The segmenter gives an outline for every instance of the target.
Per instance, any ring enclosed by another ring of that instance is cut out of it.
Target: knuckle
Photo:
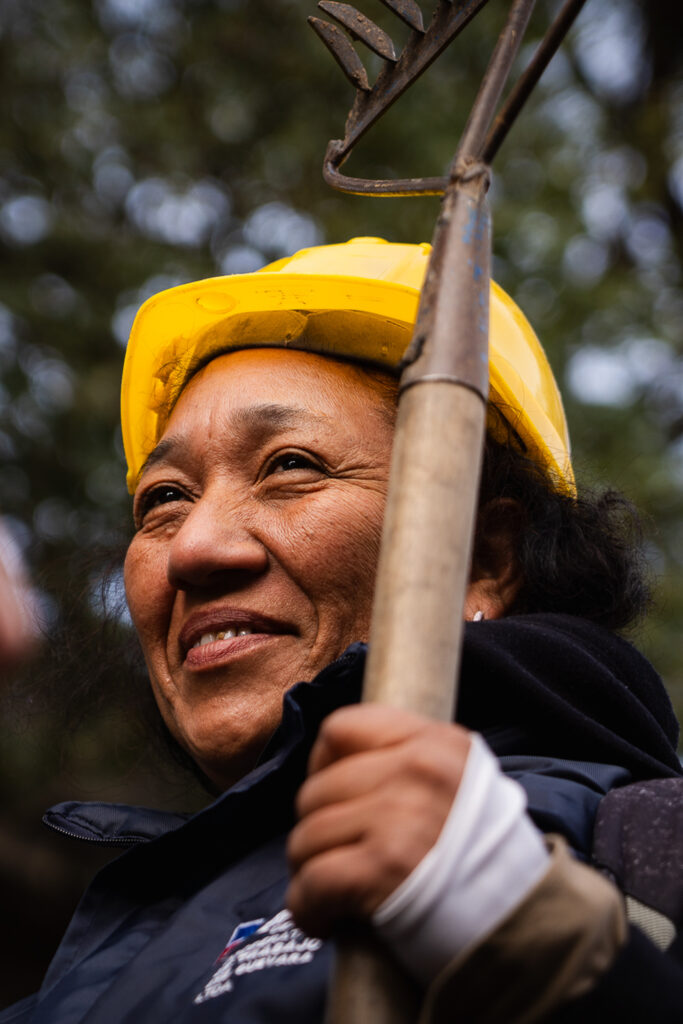
[[[424,841],[422,829],[417,834],[413,829],[391,830],[383,833],[381,846],[376,853],[376,860],[381,866],[381,875],[383,883],[387,888],[387,892],[393,891],[412,871],[427,850],[423,849]]]
[[[436,788],[441,788],[444,782],[444,776],[448,774],[442,750],[436,748],[430,744],[413,744],[408,757],[407,769],[410,779],[421,786],[431,789]]]
[[[408,760],[408,771],[411,778],[434,791],[454,793],[460,781],[466,757],[468,741],[463,739],[451,726],[438,726],[426,730],[411,743],[407,752]]]
[[[327,922],[344,918],[369,916],[382,900],[376,896],[381,885],[381,875],[378,862],[371,862],[369,858],[345,857],[343,865],[340,858],[323,858],[315,858],[303,866],[297,876],[299,888],[299,905],[304,908],[307,921],[315,920],[318,927],[328,927]]]
[[[387,894],[395,889],[414,869],[437,840],[452,804],[452,793],[450,789],[440,793],[432,793],[432,799],[425,799],[424,787],[411,780],[410,784],[385,794],[382,801],[381,818],[378,810],[377,820],[381,822],[381,828],[373,831],[370,841],[372,845],[372,854]]]

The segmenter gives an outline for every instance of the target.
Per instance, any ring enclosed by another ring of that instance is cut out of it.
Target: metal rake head
[[[412,31],[400,55],[388,33],[351,5],[330,0],[319,0],[318,7],[338,24],[310,16],[308,22],[330,51],[348,79],[356,89],[356,97],[346,122],[344,139],[329,141],[322,174],[329,184],[343,192],[389,196],[442,194],[454,176],[387,180],[354,178],[341,173],[339,169],[361,137],[443,51],[489,0],[438,0],[429,27],[425,28],[422,10],[415,0],[381,0]],[[509,17],[486,73],[456,157],[461,156],[466,137],[465,156],[489,164],[515,118],[582,6],[585,0],[567,0],[487,134],[470,130],[473,126],[490,125],[500,92],[492,96],[490,81],[504,82],[536,0],[514,0]],[[385,61],[373,85],[354,45],[355,40],[361,43]]]

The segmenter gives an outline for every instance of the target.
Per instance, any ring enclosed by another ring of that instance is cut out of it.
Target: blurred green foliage
[[[308,244],[369,234],[406,241],[430,239],[439,200],[360,199],[335,194],[322,182],[320,166],[328,138],[340,136],[353,91],[304,20],[315,11],[313,0],[4,0],[0,9],[0,376],[0,505],[37,579],[49,635],[75,620],[95,629],[100,612],[95,567],[83,568],[82,554],[100,544],[125,544],[130,514],[117,421],[119,379],[127,331],[138,303],[163,287],[203,276],[249,270]],[[683,391],[681,237],[683,206],[683,7],[663,0],[591,0],[496,161],[492,198],[496,279],[518,299],[544,342],[563,387],[580,479],[612,483],[627,492],[648,516],[652,559],[659,586],[656,609],[639,640],[662,672],[681,716],[683,712],[683,656],[679,636],[683,613]],[[104,715],[80,724],[60,752],[51,720],[39,717],[5,744],[0,789],[22,829],[42,803],[68,795],[144,796],[171,800],[128,734],[124,719]],[[446,169],[507,5],[495,0],[360,145],[348,171],[382,177],[440,173]],[[521,57],[524,62],[558,4],[540,0]],[[359,4],[401,43],[405,27],[377,0]],[[41,668],[59,655],[48,639]]]

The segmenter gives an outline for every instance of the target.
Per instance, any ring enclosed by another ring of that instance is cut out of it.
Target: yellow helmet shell
[[[345,243],[305,249],[253,273],[212,278],[182,285],[152,296],[139,310],[130,333],[123,373],[121,405],[123,441],[128,465],[127,484],[133,494],[145,461],[162,436],[168,417],[184,385],[198,368],[219,354],[250,347],[289,347],[368,363],[395,371],[411,338],[431,247],[426,244],[396,244],[377,238],[356,238]],[[558,487],[574,491],[567,426],[559,390],[542,347],[523,313],[506,293],[492,281],[490,301],[489,401],[497,406],[533,459],[545,467]],[[490,429],[496,434],[495,418],[490,417]]]

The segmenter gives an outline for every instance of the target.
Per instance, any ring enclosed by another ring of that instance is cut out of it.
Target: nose
[[[170,583],[175,589],[187,591],[197,588],[218,588],[237,589],[267,569],[269,558],[266,547],[253,530],[252,525],[244,514],[219,495],[206,494],[197,500],[172,539],[168,552],[167,575]]]

